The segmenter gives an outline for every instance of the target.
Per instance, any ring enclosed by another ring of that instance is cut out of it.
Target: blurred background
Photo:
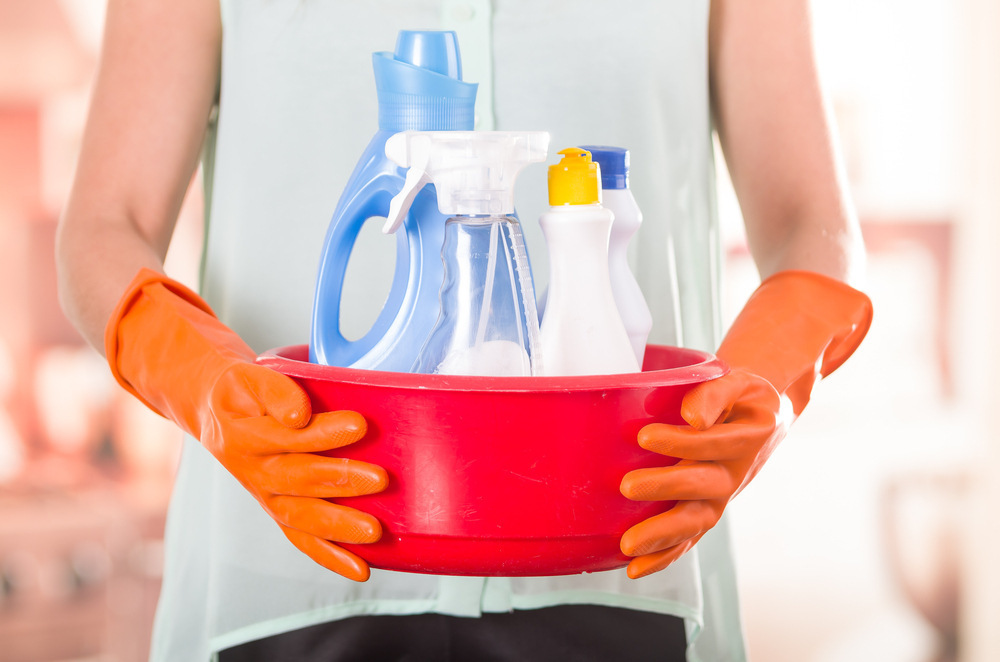
[[[1000,425],[993,413],[1000,405],[1000,129],[1000,4],[992,0],[814,0],[817,45],[869,251],[869,292],[877,309],[874,327],[854,359],[823,384],[791,436],[732,507],[747,635],[753,660],[768,662],[992,662],[1000,658],[1000,513]],[[115,387],[101,358],[85,345],[59,311],[54,278],[53,238],[59,212],[68,189],[99,49],[102,0],[0,0],[0,642],[0,662],[130,662],[145,659],[162,562],[160,533],[179,446],[178,433]],[[758,282],[742,237],[738,208],[723,176],[720,196],[727,256],[725,287],[726,315],[732,317]],[[186,238],[201,232],[198,185],[194,185],[177,230]],[[198,256],[171,250],[167,271],[193,284]]]

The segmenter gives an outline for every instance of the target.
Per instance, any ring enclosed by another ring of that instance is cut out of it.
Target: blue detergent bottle
[[[340,328],[341,298],[348,261],[361,228],[369,218],[388,216],[391,199],[403,189],[406,172],[385,156],[385,143],[390,136],[406,130],[433,131],[473,130],[477,85],[461,81],[461,64],[456,33],[448,31],[400,31],[394,53],[380,52],[372,54],[379,109],[379,129],[362,155],[343,192],[331,220],[320,259],[310,335],[310,361],[320,364],[402,372],[409,371],[436,321],[439,309],[439,291],[444,278],[440,255],[447,216],[438,211],[436,192],[432,185],[419,192],[403,222],[404,232],[397,233],[396,267],[389,295],[376,321],[365,335],[356,340],[345,339]]]

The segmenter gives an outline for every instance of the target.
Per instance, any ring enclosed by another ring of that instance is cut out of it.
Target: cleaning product
[[[310,333],[310,360],[319,364],[408,372],[437,318],[439,290],[444,277],[439,255],[443,240],[445,216],[438,212],[434,188],[429,186],[412,203],[411,210],[402,221],[405,231],[396,239],[396,267],[390,291],[381,312],[369,331],[358,340],[346,340],[340,329],[341,300],[348,260],[361,228],[369,218],[387,216],[391,199],[403,188],[404,173],[385,156],[385,143],[392,134],[408,130],[472,130],[477,85],[461,81],[461,62],[455,32],[400,31],[394,53],[380,52],[372,54],[379,110],[378,130],[368,145],[346,185],[334,213],[321,254]]]
[[[445,276],[440,295],[440,315],[412,367],[413,372],[472,375],[514,376],[538,374],[540,367],[538,322],[531,275],[520,225],[514,214],[513,188],[517,175],[528,164],[545,160],[550,136],[543,132],[409,132],[390,137],[385,146],[386,155],[398,165],[409,168],[403,190],[393,199],[384,229],[386,233],[395,232],[424,185],[435,183],[439,210],[451,216],[444,224],[445,239],[440,255]]]
[[[613,213],[614,217],[609,242],[608,259],[611,284],[617,306],[639,364],[642,365],[646,344],[652,325],[652,316],[641,289],[628,264],[628,245],[642,223],[642,214],[629,186],[630,155],[627,149],[611,146],[581,146],[601,168],[602,205]],[[677,290],[672,250],[667,256],[667,272],[670,276],[673,289]],[[668,344],[677,345],[678,335],[675,329],[668,329],[673,333],[665,340]],[[676,314],[671,317],[675,327],[680,315]],[[678,302],[675,295],[672,302]]]
[[[541,351],[545,361],[544,375],[614,374],[640,371],[640,367],[614,297],[608,263],[608,248],[614,214],[601,205],[600,167],[585,149],[572,148],[561,151],[562,160],[548,169],[549,209],[539,220],[549,250],[550,276],[546,307],[540,330]]]

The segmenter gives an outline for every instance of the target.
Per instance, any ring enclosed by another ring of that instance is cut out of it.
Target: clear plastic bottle
[[[386,145],[386,156],[409,170],[403,190],[392,202],[384,231],[393,232],[420,188],[433,181],[441,213],[452,215],[445,224],[445,238],[441,254],[445,276],[440,296],[440,314],[414,364],[412,372],[473,375],[518,376],[540,373],[539,329],[530,269],[520,225],[513,213],[513,187],[516,176],[525,165],[545,160],[549,137],[544,132],[405,132],[390,138]]]
[[[608,262],[608,247],[614,214],[601,205],[600,167],[585,149],[571,148],[560,152],[563,160],[549,168],[549,210],[539,218],[549,251],[550,276],[545,313],[540,329],[541,351],[545,361],[544,375],[616,374],[636,372],[640,369],[612,290]]]

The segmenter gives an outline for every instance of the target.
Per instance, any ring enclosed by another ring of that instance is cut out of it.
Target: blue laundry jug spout
[[[453,130],[460,126],[473,127],[477,84],[462,82],[457,40],[453,32],[424,32],[404,31],[400,33],[395,53],[379,52],[372,55],[379,106],[379,129],[394,133],[407,130]]]

